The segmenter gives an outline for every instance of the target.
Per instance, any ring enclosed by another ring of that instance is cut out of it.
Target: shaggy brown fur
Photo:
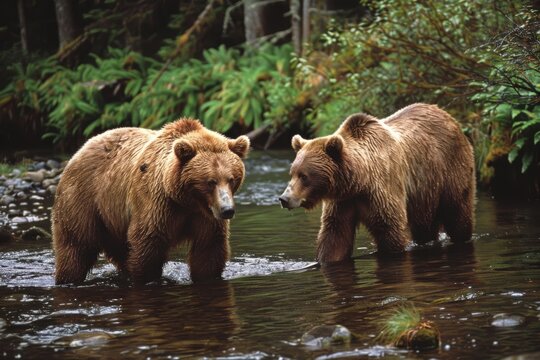
[[[249,151],[249,138],[242,136],[233,140],[206,129],[196,120],[182,119],[155,131],[137,128],[121,128],[108,131],[91,139],[75,154],[66,167],[58,187],[52,214],[53,245],[56,257],[56,284],[82,283],[102,251],[120,271],[127,271],[135,282],[146,282],[160,278],[170,247],[189,241],[189,265],[193,281],[220,277],[229,254],[229,220],[234,213],[232,197],[244,180],[244,166],[241,160]]]
[[[292,147],[298,152],[291,168],[291,180],[287,188],[280,198],[283,206],[290,209],[301,206],[310,209],[322,201],[323,210],[318,240],[317,259],[321,262],[341,261],[351,256],[356,228],[359,223],[364,224],[373,237],[380,252],[401,252],[414,240],[420,244],[435,240],[442,226],[454,242],[465,242],[471,239],[474,219],[475,177],[473,150],[471,145],[462,133],[458,124],[449,114],[434,105],[413,104],[382,120],[363,114],[357,114],[349,116],[333,135],[306,141],[297,135],[292,140]]]

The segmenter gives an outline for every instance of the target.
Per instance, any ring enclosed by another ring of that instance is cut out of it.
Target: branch
[[[215,3],[222,3],[223,0],[210,0],[205,8],[199,15],[197,19],[191,27],[187,30],[179,37],[177,41],[177,45],[175,51],[171,54],[166,62],[162,67],[157,75],[153,80],[149,87],[148,91],[151,91],[159,79],[167,69],[175,58],[180,54],[182,49],[189,40],[192,33],[199,31],[201,26],[206,19],[209,15]]]

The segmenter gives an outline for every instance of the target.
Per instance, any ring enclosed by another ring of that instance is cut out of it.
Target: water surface
[[[443,235],[440,242],[392,259],[378,259],[365,232],[361,231],[356,242],[355,259],[349,263],[323,268],[309,267],[314,258],[320,211],[286,211],[279,208],[276,196],[284,189],[292,153],[287,152],[254,153],[247,162],[247,180],[237,199],[238,208],[231,235],[232,257],[219,283],[191,285],[182,248],[174,252],[165,268],[163,281],[138,288],[116,274],[114,267],[101,260],[84,285],[76,287],[55,287],[53,279],[54,261],[50,243],[23,241],[0,245],[0,356],[10,358],[119,358],[184,358],[199,357],[233,359],[293,358],[374,358],[502,359],[507,356],[540,351],[540,209],[537,203],[501,202],[479,193],[474,241],[465,247],[451,246]],[[403,303],[413,303],[426,319],[436,323],[443,339],[440,349],[420,353],[398,350],[377,342],[375,338],[390,311]],[[323,324],[342,324],[356,335],[351,344],[319,349],[299,345],[298,339],[311,328]],[[47,227],[48,220],[40,220]]]

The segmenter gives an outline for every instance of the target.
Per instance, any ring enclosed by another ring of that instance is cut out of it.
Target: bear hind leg
[[[445,209],[443,220],[444,229],[454,243],[463,243],[468,241],[472,238],[473,224],[473,212],[472,205],[465,203],[455,204]]]
[[[413,226],[411,229],[412,236],[415,243],[421,245],[434,241],[438,240],[438,236],[440,227],[440,223],[438,222],[431,223],[433,224],[422,226]]]

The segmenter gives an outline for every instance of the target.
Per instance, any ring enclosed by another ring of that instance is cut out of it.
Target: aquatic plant
[[[422,319],[420,312],[412,305],[403,305],[393,310],[390,316],[386,319],[376,340],[397,347],[411,349],[430,349],[440,347],[440,334],[438,329],[433,322]]]

